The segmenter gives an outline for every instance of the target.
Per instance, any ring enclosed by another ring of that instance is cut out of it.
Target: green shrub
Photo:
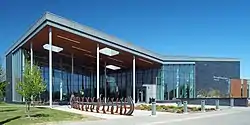
[[[214,108],[207,108],[204,110],[209,111],[214,111],[216,109]]]
[[[182,109],[178,109],[177,108],[176,113],[183,113],[185,111]]]
[[[196,107],[192,107],[189,109],[193,112],[196,112],[202,110]]]
[[[177,106],[167,106],[167,108],[173,109]]]
[[[198,111],[201,111],[201,107],[198,107]]]
[[[156,111],[163,111],[165,109],[161,106],[156,105],[158,106],[156,106]]]
[[[182,106],[180,107],[175,107],[175,109],[184,109],[184,107]]]
[[[164,109],[165,105],[160,105],[159,107],[163,109]]]

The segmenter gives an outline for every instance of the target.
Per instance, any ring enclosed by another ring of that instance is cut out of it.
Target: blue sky
[[[85,25],[89,26],[130,42],[134,44],[156,52],[167,55],[209,56],[222,57],[235,57],[241,59],[241,76],[245,78],[250,78],[250,60],[249,56],[250,50],[250,23],[250,0],[158,0],[136,0],[89,0],[72,0],[67,2],[64,0],[44,0],[40,1],[16,0],[1,0],[0,3],[0,42],[1,40],[0,53],[1,57],[4,58],[4,54],[9,46],[24,34],[27,30],[45,11],[49,11],[58,15],[68,18]]]

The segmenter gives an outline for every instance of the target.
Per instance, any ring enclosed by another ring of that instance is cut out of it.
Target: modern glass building
[[[137,102],[140,101],[145,102],[151,97],[161,100],[170,100],[174,98],[195,98],[199,96],[200,90],[218,89],[222,94],[228,94],[229,89],[228,85],[231,78],[237,79],[240,78],[240,60],[233,58],[198,57],[176,56],[164,56],[127,43],[119,39],[96,30],[56,15],[50,13],[46,13],[33,25],[25,35],[11,46],[6,53],[6,77],[8,82],[7,91],[7,96],[6,100],[10,102],[19,102],[24,100],[15,90],[17,81],[22,80],[22,76],[24,68],[25,62],[29,61],[33,65],[37,65],[40,67],[44,80],[47,85],[47,89],[41,96],[43,101],[49,101],[52,105],[52,101],[67,100],[71,93],[78,94],[83,90],[84,96],[101,98],[105,97],[109,98],[114,97],[124,98],[130,96]]]

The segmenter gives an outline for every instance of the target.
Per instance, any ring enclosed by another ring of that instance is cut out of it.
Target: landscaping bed
[[[172,106],[160,105],[156,105],[156,111],[163,112],[179,113],[183,113],[184,112],[184,108],[183,106],[177,107],[179,106]],[[144,110],[151,111],[152,106],[150,105],[141,104],[141,105],[136,106],[135,109],[140,110]],[[199,112],[201,111],[201,107],[187,107],[189,113],[190,112]],[[206,108],[206,110],[205,108],[206,112],[213,111],[217,110],[214,108]]]

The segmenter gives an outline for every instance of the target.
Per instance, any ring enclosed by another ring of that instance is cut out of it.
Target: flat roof
[[[54,14],[49,12],[46,12],[25,34],[9,48],[5,54],[5,56],[11,52],[13,52],[24,44],[35,35],[42,29],[47,25],[55,27],[75,34],[81,36],[92,39],[98,42],[126,51],[131,53],[135,55],[141,56],[145,58],[162,63],[172,61],[225,61],[240,61],[240,59],[234,58],[230,58],[208,57],[202,57],[180,56],[165,56],[140,47],[134,45],[129,42],[119,39],[115,37],[102,32],[84,25],[82,25],[74,21],[69,20],[65,18]]]

